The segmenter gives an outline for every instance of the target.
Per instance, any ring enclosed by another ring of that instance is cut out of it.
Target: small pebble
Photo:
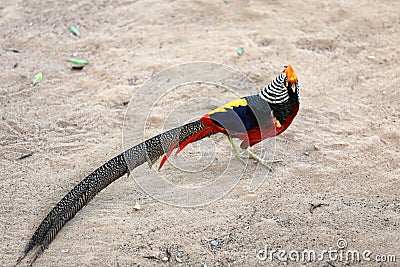
[[[133,209],[137,211],[141,210],[141,205],[137,202],[136,202],[133,208]]]
[[[320,148],[316,145],[314,145],[314,150],[318,151]]]
[[[70,251],[67,249],[61,249],[61,253],[68,253]]]
[[[309,156],[309,152],[305,151],[307,152],[304,152],[304,155]]]
[[[277,223],[281,223],[281,219],[280,218],[276,218],[273,220]]]
[[[367,56],[368,59],[375,59],[375,56],[371,55]]]
[[[164,262],[166,262],[170,259],[169,258],[165,256],[165,257],[162,258],[163,263]]]
[[[213,246],[218,246],[218,242],[215,240],[213,240],[209,243]]]

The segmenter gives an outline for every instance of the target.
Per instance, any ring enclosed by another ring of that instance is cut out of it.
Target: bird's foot
[[[264,159],[254,153],[248,149],[244,149],[244,150],[238,148],[234,143],[233,139],[228,135],[228,138],[237,159],[238,158],[244,165],[247,162],[243,159],[253,159],[271,171],[272,171],[271,163],[272,164],[273,163],[282,162],[282,160],[270,160]]]
[[[273,163],[282,162],[282,160],[274,160],[264,159],[259,156],[255,154],[251,151],[247,149],[243,150],[248,154],[248,157],[253,159],[255,160],[262,165],[271,171],[273,170],[271,164]]]

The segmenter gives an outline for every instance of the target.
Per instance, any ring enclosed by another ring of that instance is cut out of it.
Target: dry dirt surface
[[[44,266],[295,266],[303,264],[314,266],[400,266],[400,49],[400,1],[351,1],[347,0],[327,1],[298,0],[288,1],[86,1],[42,1],[2,0],[0,4],[0,109],[1,156],[0,205],[0,266],[13,266],[36,228],[53,206],[77,183],[96,168],[123,150],[122,131],[128,102],[146,80],[167,67],[190,61],[211,61],[228,65],[240,70],[261,88],[288,64],[293,65],[299,78],[301,99],[300,112],[289,129],[276,139],[276,157],[282,159],[255,193],[248,190],[252,174],[245,174],[236,187],[219,200],[198,208],[180,208],[162,203],[143,192],[135,182],[134,177],[145,177],[156,171],[143,166],[109,186],[97,196],[63,228],[35,265]],[[71,57],[89,60],[82,71],[73,71],[66,59]],[[164,172],[172,181],[181,176],[190,181],[190,174],[182,174],[168,164]],[[317,252],[317,259],[307,263],[300,259],[305,248]],[[189,106],[200,115],[215,106],[200,103]],[[163,127],[163,108],[150,122],[152,126]],[[339,257],[353,251],[360,252],[360,262]],[[229,149],[229,144],[221,135],[208,139]],[[216,163],[206,173],[208,179],[221,171]],[[41,71],[44,79],[35,86],[31,86],[32,78]],[[288,252],[265,257],[260,253],[279,249]],[[243,168],[243,163],[234,158],[230,161],[239,173]],[[73,24],[81,31],[80,37],[71,34],[67,28]],[[179,94],[163,100],[170,109]],[[186,119],[181,112],[173,117],[181,125]],[[135,103],[138,114],[144,109],[139,97]],[[244,87],[240,94],[247,95],[257,93]],[[133,210],[136,201],[143,207],[140,211]],[[245,48],[241,57],[236,51],[239,46]],[[330,260],[325,250],[333,250]],[[17,160],[20,156],[31,153],[29,157]],[[143,131],[138,130],[139,141],[143,136]],[[206,89],[201,97],[208,98]]]

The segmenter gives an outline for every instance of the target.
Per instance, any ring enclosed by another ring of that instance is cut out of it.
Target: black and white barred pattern
[[[110,184],[125,174],[146,162],[151,166],[160,157],[177,141],[181,143],[205,127],[202,122],[198,120],[170,130],[146,140],[122,153],[101,166],[75,186],[68,194],[64,196],[48,214],[38,227],[26,246],[23,255],[17,261],[16,265],[18,265],[32,249],[38,248],[30,262],[31,266],[48,246],[65,224],[71,219],[92,199],[102,190]]]
[[[285,87],[286,75],[285,73],[282,73],[279,75],[264,88],[259,94],[260,97],[269,103],[276,104],[283,103],[289,100],[289,96],[287,88]]]

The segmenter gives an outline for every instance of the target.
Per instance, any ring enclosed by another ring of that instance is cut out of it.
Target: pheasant
[[[113,158],[87,176],[59,201],[43,220],[30,239],[24,250],[23,254],[17,261],[17,265],[30,253],[35,250],[30,264],[32,265],[48,246],[66,223],[102,190],[116,180],[146,162],[151,165],[163,156],[159,166],[161,168],[175,148],[178,153],[189,144],[218,133],[227,134],[237,157],[241,157],[240,150],[246,152],[248,156],[265,165],[271,162],[263,159],[256,155],[248,149],[265,139],[277,136],[287,129],[299,111],[299,88],[296,74],[292,66],[285,66],[284,70],[264,88],[257,94],[244,97],[217,108],[197,120],[175,128],[153,137],[129,149]],[[240,149],[233,143],[232,138],[237,138],[241,140]]]

